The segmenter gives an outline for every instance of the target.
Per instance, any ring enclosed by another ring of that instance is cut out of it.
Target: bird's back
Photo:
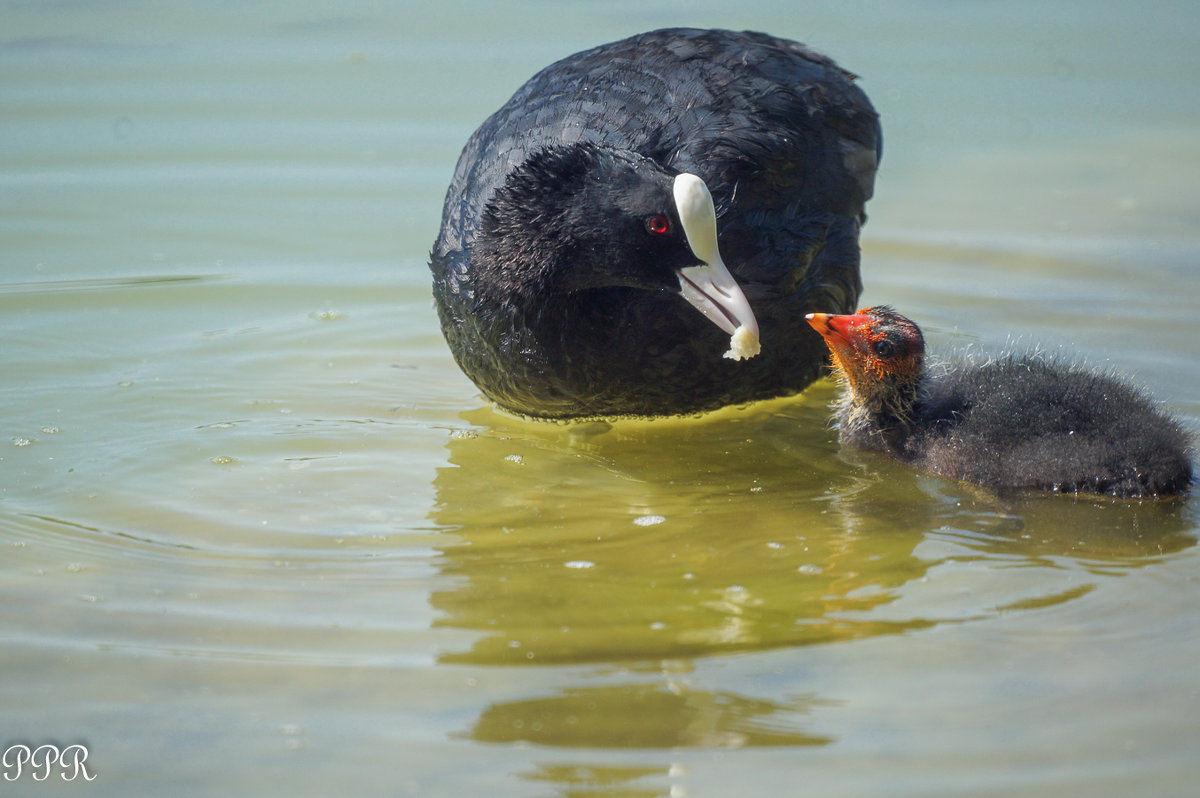
[[[930,383],[916,415],[918,431],[909,442],[908,453],[915,463],[935,473],[999,488],[1034,488],[1135,497],[1179,493],[1191,482],[1190,446],[1186,432],[1137,389],[1112,376],[1037,355],[1004,357],[977,367],[952,368]]]

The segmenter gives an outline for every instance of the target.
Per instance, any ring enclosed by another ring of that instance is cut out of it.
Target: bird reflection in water
[[[1058,496],[1000,497],[974,487],[920,474],[885,459],[840,453],[835,432],[824,423],[834,388],[825,382],[803,396],[690,419],[570,426],[527,423],[483,408],[463,414],[469,425],[450,436],[448,463],[437,476],[434,521],[446,537],[436,561],[447,587],[430,596],[438,627],[471,631],[474,639],[438,656],[443,664],[497,666],[570,666],[588,677],[552,679],[534,694],[495,699],[462,733],[480,741],[533,743],[560,748],[808,746],[831,741],[818,726],[821,709],[838,696],[765,694],[714,687],[696,673],[696,664],[713,656],[830,644],[995,618],[1003,612],[1037,612],[1088,596],[1091,587],[1078,581],[1080,571],[1096,579],[1148,565],[1195,543],[1178,503],[1132,503]],[[936,575],[970,567],[977,590],[947,597]]]

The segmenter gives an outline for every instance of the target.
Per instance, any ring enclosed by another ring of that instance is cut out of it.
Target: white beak
[[[740,329],[757,344],[759,331],[756,318],[742,290],[723,262],[718,247],[715,208],[711,195],[702,179],[692,174],[682,173],[675,178],[673,192],[676,208],[690,248],[702,265],[681,268],[677,270],[682,296],[706,317],[724,331],[732,336]]]

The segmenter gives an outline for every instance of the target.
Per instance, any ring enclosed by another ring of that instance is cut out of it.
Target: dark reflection
[[[469,651],[445,652],[441,661],[498,664],[653,660],[829,641],[897,631],[927,624],[838,619],[842,610],[866,611],[891,599],[893,589],[922,574],[927,564],[911,555],[928,524],[889,521],[887,533],[864,545],[860,530],[845,520],[847,503],[871,484],[836,458],[837,447],[826,424],[826,399],[817,398],[699,420],[575,427],[524,424],[481,410],[470,417],[481,429],[450,442],[450,464],[437,476],[437,523],[458,533],[460,543],[443,548],[442,573],[458,577],[452,589],[432,594],[441,625],[485,631]]]
[[[439,626],[471,630],[477,635],[467,648],[441,652],[440,662],[483,665],[620,664],[627,683],[568,688],[491,704],[463,734],[481,742],[532,744],[560,749],[659,749],[824,745],[833,738],[809,727],[809,712],[820,699],[772,696],[769,688],[717,691],[674,677],[698,657],[897,634],[1085,600],[1106,575],[1144,566],[1195,544],[1196,513],[1186,501],[1135,503],[1045,495],[999,496],[917,473],[886,460],[841,452],[827,423],[827,386],[798,399],[674,423],[557,426],[525,424],[482,409],[466,415],[474,427],[449,441],[449,464],[438,472],[434,521],[448,534],[437,563],[448,587],[431,595]],[[562,795],[668,795],[662,768],[611,768],[543,763],[526,779],[555,782]]]
[[[1056,559],[1065,558],[1096,574],[1109,574],[1148,565],[1196,544],[1195,518],[1190,516],[1188,498],[1175,498],[1153,501],[1131,501],[1088,496],[1066,496],[1020,494],[1006,497],[975,496],[972,501],[979,506],[993,508],[973,517],[971,526],[961,524],[962,518],[940,513],[946,523],[939,529],[953,534],[962,533],[962,543],[989,557],[1005,556],[1022,558],[1029,565],[1052,566]],[[952,492],[968,494],[961,486],[943,483]]]
[[[655,749],[687,747],[725,748],[814,745],[828,744],[832,738],[804,733],[797,724],[813,703],[809,698],[780,703],[753,699],[729,693],[713,693],[688,689],[672,684],[630,684],[567,690],[561,695],[489,706],[469,733],[470,738],[483,742],[524,742],[564,748]]]
[[[436,478],[437,505],[432,519],[455,541],[443,547],[438,566],[454,587],[431,595],[439,625],[481,632],[468,650],[442,652],[440,661],[499,665],[663,660],[836,641],[909,631],[988,615],[1005,606],[1036,607],[1086,596],[1052,576],[1064,557],[1097,574],[1142,566],[1195,543],[1186,500],[1140,503],[1041,495],[1001,497],[917,473],[883,459],[843,454],[826,422],[831,389],[824,385],[797,399],[729,411],[699,420],[561,426],[523,423],[483,409],[465,415],[475,428],[449,441],[449,463]],[[1052,571],[1031,596],[1028,579],[974,608],[945,605],[916,616],[887,608],[939,564],[984,559],[1002,567],[1047,567]]]

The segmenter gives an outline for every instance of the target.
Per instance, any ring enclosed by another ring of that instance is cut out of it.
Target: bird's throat
[[[890,374],[881,378],[873,375],[869,378],[839,370],[845,384],[845,390],[838,406],[840,436],[843,442],[858,447],[890,452],[906,435],[910,427],[917,396],[917,380],[899,379]]]

